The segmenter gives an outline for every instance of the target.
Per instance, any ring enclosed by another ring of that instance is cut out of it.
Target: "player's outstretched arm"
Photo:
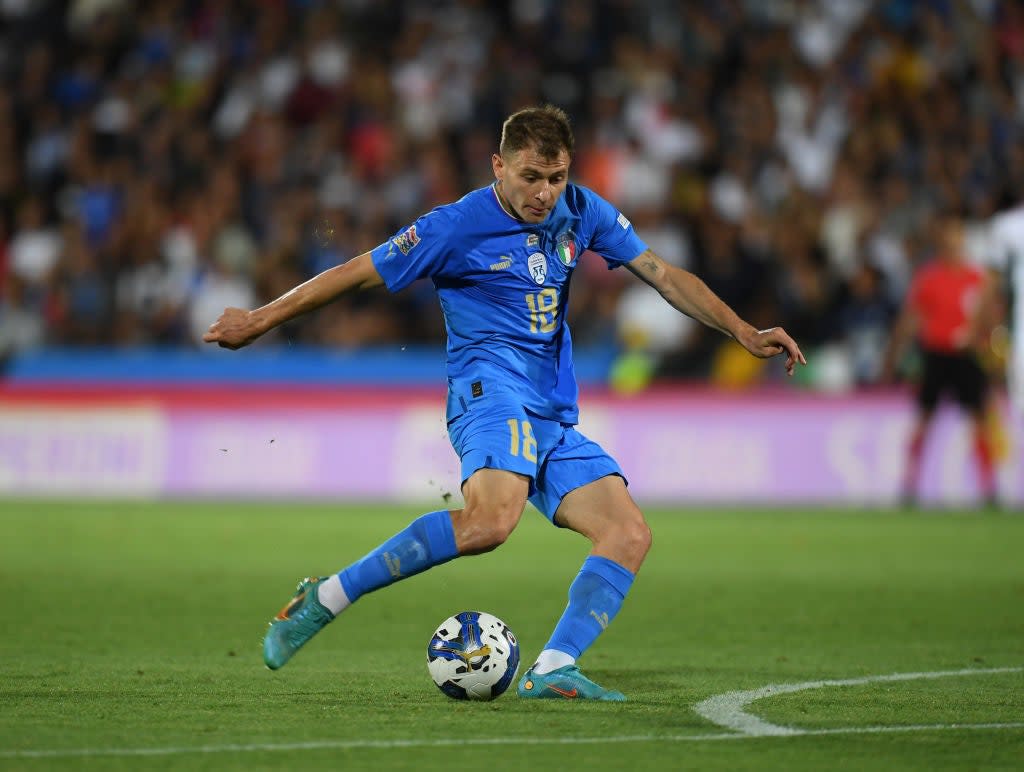
[[[786,372],[792,376],[797,363],[806,364],[806,360],[795,342],[780,326],[759,331],[743,320],[696,275],[667,263],[649,248],[625,265],[638,277],[657,290],[668,303],[681,312],[732,337],[754,356],[761,358],[767,358],[786,352]]]
[[[271,329],[293,318],[316,309],[349,292],[382,286],[384,282],[375,268],[370,253],[365,253],[343,264],[327,270],[291,290],[268,304],[251,311],[237,308],[227,308],[203,336],[203,341],[231,349],[236,349],[246,346]]]

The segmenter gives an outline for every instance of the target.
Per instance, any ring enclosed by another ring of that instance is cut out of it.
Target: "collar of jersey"
[[[516,222],[521,224],[525,224],[525,221],[517,217],[510,211],[506,208],[500,196],[497,191],[497,182],[493,182],[490,186],[496,202],[502,211]]]

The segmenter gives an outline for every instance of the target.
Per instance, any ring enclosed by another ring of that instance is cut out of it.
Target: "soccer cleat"
[[[576,665],[569,665],[543,674],[536,674],[531,667],[520,680],[517,690],[519,697],[534,699],[578,699],[621,702],[627,699],[621,692],[605,689],[584,676]]]
[[[275,670],[285,665],[298,650],[335,617],[332,613],[319,602],[316,591],[319,584],[327,580],[316,577],[308,577],[301,581],[294,596],[271,622],[263,642],[264,662],[269,669]]]

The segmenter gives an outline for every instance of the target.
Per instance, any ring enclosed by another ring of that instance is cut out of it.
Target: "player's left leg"
[[[547,698],[572,697],[617,701],[626,699],[620,692],[604,689],[581,674],[575,662],[608,626],[617,614],[650,547],[651,533],[641,512],[629,494],[618,466],[594,443],[571,430],[568,453],[562,446],[555,450],[538,480],[539,496],[530,499],[558,525],[572,529],[591,540],[593,548],[570,587],[567,606],[537,661],[520,680],[519,696]]]

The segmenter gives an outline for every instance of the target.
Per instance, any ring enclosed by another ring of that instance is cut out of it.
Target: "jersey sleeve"
[[[446,262],[453,230],[453,216],[443,208],[438,208],[420,217],[413,224],[399,232],[371,251],[373,263],[389,291],[396,292],[405,288],[417,279],[435,276],[440,273]]]
[[[611,269],[630,262],[647,249],[647,245],[636,234],[630,221],[607,201],[592,191],[583,188],[586,202],[586,216],[591,229],[590,243],[586,247],[602,256]]]

